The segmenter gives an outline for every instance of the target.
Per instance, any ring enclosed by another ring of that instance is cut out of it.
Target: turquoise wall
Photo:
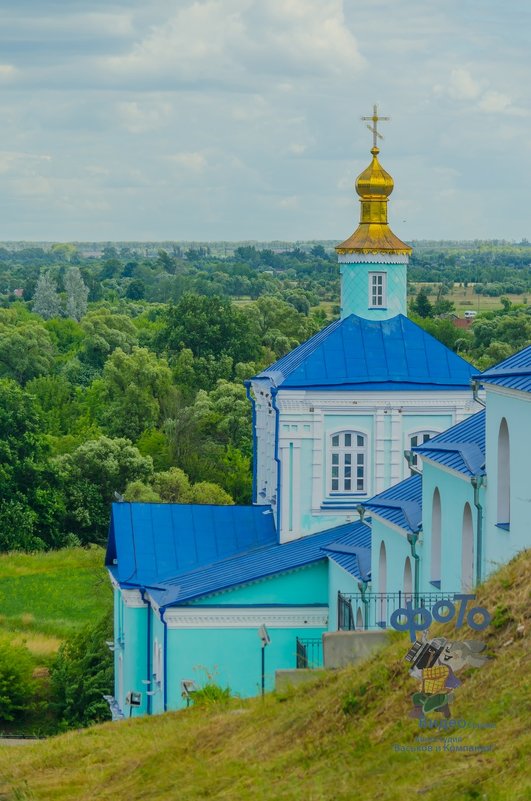
[[[168,629],[168,709],[182,708],[186,704],[181,697],[180,681],[190,679],[202,686],[210,679],[219,685],[230,688],[233,694],[243,697],[251,697],[260,693],[261,671],[261,644],[256,628],[226,629]],[[294,669],[296,665],[296,637],[307,638],[320,638],[325,628],[274,628],[268,627],[271,642],[265,652],[265,684],[267,692],[274,689],[275,669]]]
[[[328,574],[329,578],[328,583],[329,631],[336,631],[338,627],[338,611],[337,607],[338,597],[338,592],[347,593],[359,593],[358,582],[356,578],[330,559],[328,563]],[[353,613],[356,614],[356,609]]]
[[[124,636],[115,639],[115,649],[114,653],[115,667],[115,697],[120,707],[126,716],[137,716],[147,713],[147,698],[142,680],[147,678],[147,652],[148,610],[147,606],[141,608],[129,607],[124,604],[120,589],[115,589],[115,618]],[[127,692],[142,692],[142,706],[131,709],[124,703]],[[122,687],[120,687],[120,671],[123,677]],[[120,658],[124,667],[120,670]]]
[[[327,559],[323,558],[320,562],[286,573],[282,574],[193,601],[192,605],[257,605],[275,604],[290,605],[328,604],[328,572]]]
[[[486,440],[487,454],[486,464],[488,480],[487,488],[486,543],[486,571],[491,572],[500,565],[508,561],[519,551],[531,546],[530,520],[531,510],[531,482],[529,474],[529,448],[525,446],[531,442],[531,397],[526,393],[504,393],[487,388]],[[498,528],[497,507],[498,432],[503,416],[507,421],[510,445],[510,526],[508,531]]]
[[[391,318],[399,314],[407,315],[407,264],[372,264],[354,263],[354,264],[340,264],[341,284],[341,317],[345,318],[351,314],[355,314],[366,319],[382,320]],[[369,272],[387,272],[387,308],[369,309]]]

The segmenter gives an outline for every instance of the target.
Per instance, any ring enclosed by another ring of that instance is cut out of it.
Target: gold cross
[[[373,115],[369,117],[361,117],[361,120],[366,121],[372,121],[373,125],[367,125],[367,128],[372,132],[373,136],[373,147],[377,149],[377,139],[381,139],[385,138],[378,132],[377,125],[379,121],[389,121],[391,117],[378,116],[378,108],[377,104],[374,104],[373,109]]]

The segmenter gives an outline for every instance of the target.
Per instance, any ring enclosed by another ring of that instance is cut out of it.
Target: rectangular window
[[[332,493],[366,492],[366,456],[367,442],[365,436],[356,432],[342,432],[331,436],[331,453],[330,482],[329,486]]]
[[[369,275],[369,308],[381,308],[386,306],[386,284],[387,274],[384,272],[377,273],[372,271]]]

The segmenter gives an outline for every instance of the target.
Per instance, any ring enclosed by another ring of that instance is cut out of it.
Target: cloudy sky
[[[3,0],[0,10],[0,240],[195,240],[342,239],[352,232],[359,212],[351,184],[369,160],[370,136],[360,119],[376,103],[393,121],[383,124],[382,162],[396,179],[389,217],[397,234],[406,239],[531,238],[531,10],[525,0],[148,0]]]

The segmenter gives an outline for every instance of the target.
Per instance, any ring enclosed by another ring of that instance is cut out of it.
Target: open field
[[[266,696],[265,700],[234,701],[149,718],[106,724],[56,737],[17,750],[0,748],[0,798],[10,801],[83,801],[121,799],[132,801],[256,801],[350,801],[358,797],[368,801],[409,801],[418,797],[430,801],[528,801],[531,796],[529,761],[531,750],[531,697],[529,640],[531,623],[530,589],[531,555],[529,551],[504,568],[478,591],[477,603],[493,612],[493,622],[481,636],[462,627],[458,639],[483,639],[487,644],[491,659],[482,669],[460,672],[463,685],[456,690],[452,710],[455,718],[474,725],[440,732],[422,729],[408,717],[410,694],[417,686],[408,675],[404,655],[410,646],[406,635],[393,634],[386,649],[360,667],[330,672],[296,690]],[[432,738],[432,751],[397,751],[397,746],[419,746],[418,737]],[[457,640],[455,629],[449,624],[432,630]],[[487,751],[450,751],[457,746],[483,746]],[[519,637],[516,628],[524,623],[525,635]]]
[[[468,309],[478,311],[487,311],[501,309],[502,305],[500,297],[491,297],[474,293],[474,289],[472,283],[465,287],[455,284],[452,291],[443,298],[452,301],[455,305],[455,309],[458,316],[463,317],[464,311]],[[508,297],[513,304],[524,304],[527,295],[508,294],[503,297]],[[439,286],[437,284],[428,282],[418,282],[413,284],[416,294],[420,288],[425,287],[431,288]],[[436,288],[429,297],[432,304],[436,299]],[[531,292],[530,297],[526,299],[531,301]],[[412,295],[410,299],[415,298]]]
[[[55,652],[64,638],[101,614],[111,603],[111,590],[103,564],[104,552],[102,548],[94,547],[89,549],[73,548],[34,554],[12,553],[0,555],[0,634],[16,642],[24,642],[38,662]]]

